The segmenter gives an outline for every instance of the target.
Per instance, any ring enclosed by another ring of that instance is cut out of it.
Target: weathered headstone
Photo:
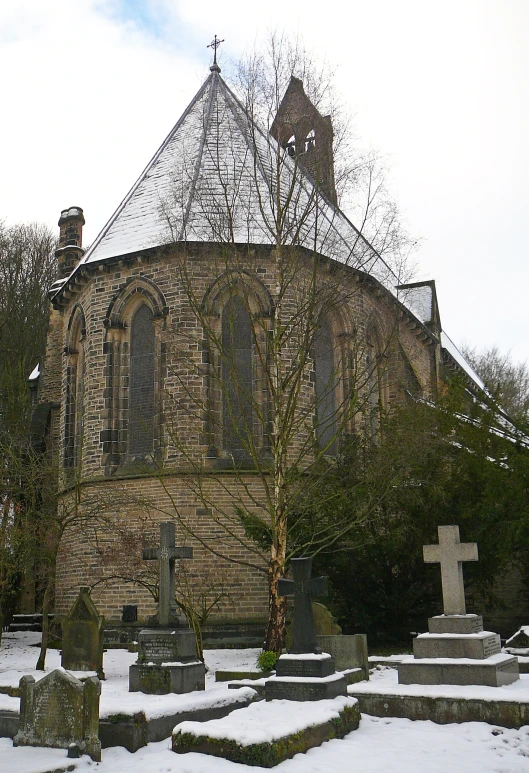
[[[336,674],[333,659],[328,653],[322,653],[318,645],[312,606],[312,593],[323,595],[327,593],[327,577],[311,578],[312,558],[301,558],[290,561],[294,580],[282,579],[278,581],[278,594],[283,595],[294,595],[294,608],[292,637],[293,641],[288,653],[280,657],[276,662],[276,676],[267,680],[265,687],[266,700],[278,699],[297,700],[317,700],[346,694],[346,681],[342,674]]]
[[[205,667],[203,662],[198,659],[195,634],[175,612],[175,560],[184,558],[191,559],[194,551],[189,547],[176,547],[175,542],[175,526],[173,522],[160,523],[160,547],[144,549],[143,556],[145,560],[159,560],[159,600],[156,618],[160,626],[141,630],[138,636],[138,661],[129,667],[129,691],[135,692],[139,691],[150,694],[184,693],[192,691],[205,689]]]
[[[13,740],[14,746],[35,746],[54,747],[68,749],[72,743],[77,745],[82,752],[90,755],[94,761],[101,761],[101,744],[98,737],[99,716],[100,682],[96,677],[90,677],[83,683],[67,672],[58,669],[48,674],[37,682],[29,674],[20,679],[20,723],[18,732]]]
[[[501,654],[500,635],[484,630],[481,616],[466,614],[462,567],[462,561],[478,560],[478,552],[476,543],[460,544],[458,526],[438,526],[439,544],[424,546],[424,559],[426,563],[440,562],[441,570],[444,615],[438,615],[428,620],[429,633],[419,634],[413,641],[414,660],[402,662],[398,666],[399,684],[480,684],[494,686],[509,684],[519,678],[518,662],[516,658]]]
[[[101,679],[104,679],[103,666],[104,636],[104,617],[100,615],[90,597],[88,587],[81,587],[77,598],[72,608],[62,623],[62,649],[61,664],[63,668],[72,671],[95,671]]]
[[[318,635],[318,643],[321,647],[323,651],[327,652],[334,658],[335,666],[339,671],[344,671],[352,669],[362,669],[361,679],[369,680],[369,666],[367,642],[367,638],[365,634],[360,634],[346,635],[340,634],[338,635]]]

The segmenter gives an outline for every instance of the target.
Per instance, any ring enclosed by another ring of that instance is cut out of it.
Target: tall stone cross
[[[175,547],[175,524],[171,522],[160,523],[160,548],[143,548],[143,560],[159,560],[159,590],[158,613],[158,624],[162,627],[168,627],[172,621],[171,608],[174,604],[175,594],[175,559],[191,559],[193,555],[193,547]]]
[[[283,596],[294,595],[293,638],[293,642],[289,652],[293,654],[300,653],[315,653],[320,652],[317,642],[312,606],[312,594],[319,595],[327,595],[328,590],[327,577],[311,578],[312,564],[312,557],[292,559],[291,564],[294,580],[278,579],[278,595]]]
[[[455,525],[438,527],[439,545],[423,545],[423,554],[425,563],[440,563],[442,584],[444,615],[466,615],[462,561],[478,561],[478,551],[476,543],[460,543],[459,527]]]

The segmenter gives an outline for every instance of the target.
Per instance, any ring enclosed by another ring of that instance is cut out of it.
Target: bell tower
[[[305,93],[302,81],[292,75],[270,131],[273,136],[312,178],[315,184],[330,202],[337,207],[337,200],[334,176],[333,147],[333,128],[330,116],[322,116]]]

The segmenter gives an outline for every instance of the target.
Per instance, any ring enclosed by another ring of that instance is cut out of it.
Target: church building
[[[209,620],[233,624],[265,623],[268,609],[267,561],[245,533],[239,512],[265,512],[272,494],[259,464],[273,459],[278,440],[277,414],[294,394],[288,452],[302,469],[318,457],[332,463],[345,439],[357,432],[369,433],[376,441],[378,415],[400,401],[412,398],[434,398],[450,373],[461,373],[474,393],[483,386],[442,329],[434,281],[402,285],[396,275],[338,206],[333,167],[333,129],[330,117],[321,115],[305,94],[302,82],[293,77],[269,132],[262,130],[225,82],[216,63],[205,82],[88,251],[81,245],[85,213],[77,205],[61,211],[58,277],[51,293],[51,312],[46,354],[38,380],[38,412],[59,463],[59,504],[66,516],[57,567],[55,612],[67,613],[82,586],[91,586],[94,603],[108,621],[120,621],[124,605],[137,605],[140,623],[155,613],[151,563],[142,559],[142,550],[158,545],[159,523],[174,521],[178,543],[193,547],[195,557],[180,568],[190,592],[215,598]],[[278,350],[278,330],[286,337]]]

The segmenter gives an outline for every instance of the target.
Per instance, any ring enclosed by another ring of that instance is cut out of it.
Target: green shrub
[[[278,657],[276,653],[272,651],[262,651],[259,655],[257,659],[257,665],[260,670],[264,672],[271,671],[275,668],[275,664]]]

